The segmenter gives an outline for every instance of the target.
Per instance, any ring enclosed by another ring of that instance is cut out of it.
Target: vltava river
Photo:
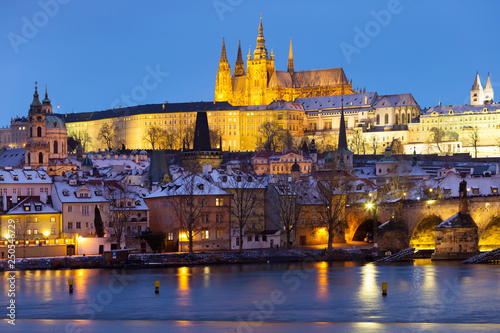
[[[487,331],[500,332],[500,265],[461,265],[457,263],[443,263],[435,264],[423,259],[412,264],[386,265],[347,263],[269,264],[222,265],[134,270],[110,270],[98,269],[30,271],[18,272],[16,280],[16,326],[11,328],[4,319],[2,326],[14,332],[177,332],[354,332]],[[0,299],[7,314],[8,283],[3,283]],[[381,297],[381,282],[388,282],[388,297]],[[73,294],[69,295],[67,282],[70,277],[74,280],[75,289]],[[154,281],[160,281],[160,294],[154,295]]]

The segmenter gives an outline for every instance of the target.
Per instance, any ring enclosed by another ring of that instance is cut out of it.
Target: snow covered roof
[[[457,105],[436,107],[432,107],[425,111],[420,117],[441,116],[453,116],[459,114],[464,114],[469,112],[475,114],[482,112],[493,112],[500,111],[500,104],[496,103],[495,104],[475,105]]]
[[[45,171],[41,170],[17,169],[8,168],[0,170],[0,185],[11,184],[51,184],[52,182],[51,178]]]
[[[463,213],[459,212],[454,215],[439,224],[436,228],[436,229],[443,228],[477,228],[476,224],[472,218],[469,213]]]
[[[258,188],[263,189],[266,187],[261,180],[251,173],[245,172],[239,170],[235,170],[225,171],[221,169],[213,169],[210,175],[212,182],[216,184],[221,188],[226,189],[231,189],[238,188],[243,189]]]
[[[92,180],[87,180],[84,184],[80,183],[77,185],[71,185],[66,181],[60,181],[54,182],[52,190],[53,190],[52,195],[57,195],[58,199],[63,203],[95,203],[108,202],[105,196],[105,189],[104,182],[100,181]]]
[[[7,149],[3,151],[0,152],[0,167],[13,167],[20,166],[24,163],[25,157],[25,152],[24,148],[14,148],[12,149]]]
[[[477,196],[498,195],[500,186],[500,178],[496,177],[480,177],[476,178],[465,178],[468,190],[467,195],[472,197]],[[464,179],[452,172],[449,172],[437,185],[442,189],[446,189],[450,191],[446,194],[452,197],[459,197],[459,183]]]
[[[161,197],[170,197],[186,195],[204,196],[209,195],[230,195],[230,193],[211,183],[204,178],[195,174],[193,175],[186,175],[178,178],[174,181],[162,186],[156,191],[147,196],[146,199]]]
[[[60,211],[54,209],[51,205],[41,202],[37,197],[31,196],[27,197],[7,212],[6,214],[13,215],[20,215],[41,214],[49,214],[60,213]]]

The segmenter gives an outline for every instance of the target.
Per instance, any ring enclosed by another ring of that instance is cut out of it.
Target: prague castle
[[[297,98],[315,97],[333,95],[348,94],[353,94],[352,83],[348,81],[342,68],[337,68],[303,71],[295,71],[291,38],[288,61],[287,71],[279,71],[275,69],[273,51],[270,55],[266,49],[261,18],[256,47],[252,55],[249,50],[246,73],[242,55],[240,43],[239,47],[233,75],[227,58],[224,38],[222,45],[222,52],[216,78],[215,101],[226,101],[233,105],[260,105],[269,104],[276,100],[293,101]]]

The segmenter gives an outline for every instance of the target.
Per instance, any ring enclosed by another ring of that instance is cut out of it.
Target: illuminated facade
[[[239,107],[235,107],[226,102],[173,103],[144,105],[103,111],[61,115],[65,121],[68,131],[68,135],[74,134],[78,137],[87,134],[91,138],[86,149],[90,151],[105,150],[105,146],[98,138],[100,128],[106,123],[117,128],[117,142],[129,149],[151,149],[151,144],[143,140],[144,133],[150,126],[158,126],[172,133],[177,133],[187,130],[190,125],[194,128],[197,111],[206,111],[210,129],[218,131],[222,137],[222,150],[241,151],[254,150],[259,139],[258,133],[262,123],[274,121],[277,125],[284,129],[288,129],[293,136],[299,136],[303,135],[304,110],[300,104],[289,102],[276,101],[268,105],[259,105]],[[182,149],[182,143],[178,140],[170,149]]]
[[[288,61],[287,71],[279,71],[275,69],[273,51],[270,55],[266,49],[261,18],[256,48],[252,55],[249,50],[247,58],[247,68],[245,72],[241,49],[241,45],[238,46],[238,53],[233,76],[226,54],[225,41],[223,40],[221,56],[216,78],[215,101],[227,101],[233,105],[265,105],[277,100],[293,101],[297,98],[335,95],[355,93],[352,89],[352,82],[348,81],[342,68],[337,68],[303,71],[295,71],[291,39]]]

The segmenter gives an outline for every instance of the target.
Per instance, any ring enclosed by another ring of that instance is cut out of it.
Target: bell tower
[[[40,102],[37,90],[37,82],[35,82],[35,91],[33,96],[33,100],[30,106],[28,117],[27,130],[27,141],[25,149],[25,165],[36,167],[44,165],[48,165],[49,157],[49,145],[46,139],[46,117],[47,113],[52,113],[52,107],[48,98],[47,91],[44,101],[44,105]]]
[[[257,39],[257,46],[253,53],[253,58],[251,58],[249,53],[249,58],[247,62],[247,80],[246,84],[248,93],[247,100],[248,104],[255,105],[269,104],[273,101],[266,99],[266,92],[268,85],[270,79],[275,70],[274,63],[273,54],[269,55],[265,45],[265,39],[263,33],[262,17],[261,16],[259,26],[259,31]]]

